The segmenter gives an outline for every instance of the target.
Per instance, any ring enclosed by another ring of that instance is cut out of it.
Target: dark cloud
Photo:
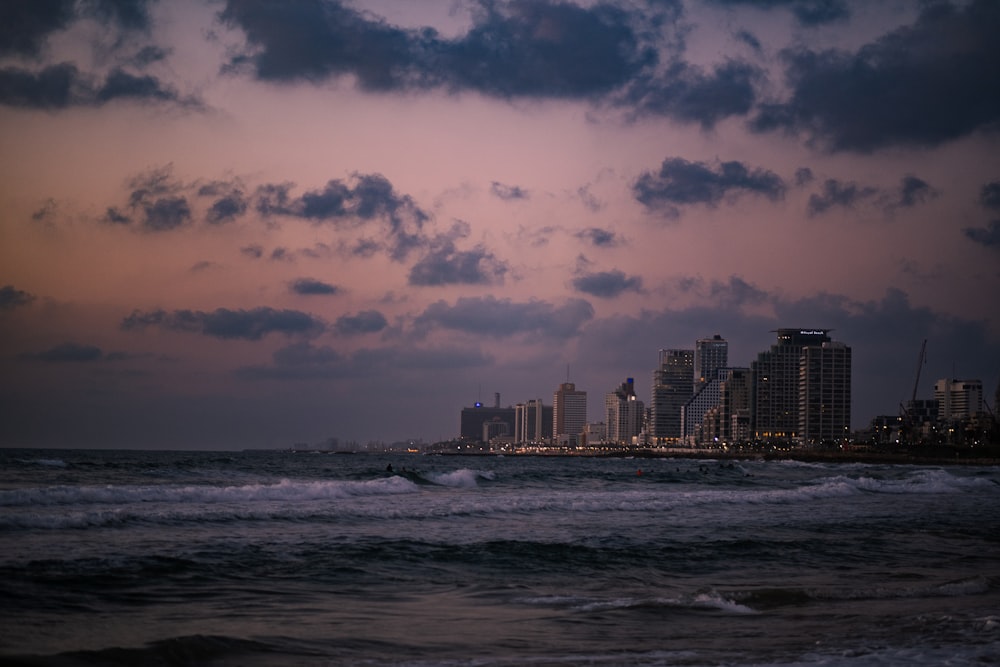
[[[66,62],[47,66],[37,71],[14,67],[0,68],[0,105],[25,108],[48,109],[63,109],[75,106],[98,106],[120,99],[142,102],[169,103],[191,108],[202,108],[202,103],[194,97],[182,98],[177,91],[165,85],[155,77],[147,75],[133,75],[119,68],[110,72],[102,83],[96,85],[93,78],[84,74],[73,64]]]
[[[301,0],[297,2],[273,3],[262,0],[230,1],[220,14],[222,21],[245,32],[249,50],[233,59],[230,69],[249,67],[257,78],[274,81],[305,80],[313,81],[352,74],[362,88],[374,90],[444,88],[450,90],[473,90],[494,96],[589,97],[609,91],[630,80],[641,68],[656,59],[649,49],[642,47],[629,25],[629,14],[604,3],[586,8],[570,3],[518,0],[508,3],[483,3],[474,11],[472,28],[463,36],[450,40],[442,38],[434,29],[404,30],[333,0]]]
[[[980,202],[983,207],[993,210],[1000,210],[1000,181],[993,181],[982,186],[980,193]]]
[[[791,98],[785,102],[763,105],[751,126],[757,131],[783,130],[806,133],[814,143],[833,151],[848,150],[867,152],[890,146],[935,146],[982,129],[995,129],[1000,121],[1000,88],[994,84],[1000,67],[1000,4],[990,0],[975,0],[960,6],[940,2],[927,4],[914,24],[889,33],[851,54],[841,51],[813,51],[803,47],[783,52]]]
[[[355,174],[352,185],[338,179],[329,181],[322,190],[309,191],[296,199],[290,195],[292,184],[268,184],[258,187],[255,194],[257,211],[265,215],[282,215],[303,218],[318,223],[355,224],[361,221],[381,220],[388,225],[388,250],[393,259],[401,261],[415,248],[426,243],[420,229],[430,217],[417,206],[410,196],[397,193],[390,182],[380,174]]]
[[[709,129],[727,116],[747,114],[755,100],[754,83],[764,75],[758,68],[743,62],[729,61],[715,68],[709,76],[698,68],[677,60],[661,75],[640,77],[630,85],[624,96],[618,102],[634,109],[636,114],[649,113],[663,115],[685,122],[696,122]]]
[[[370,333],[375,333],[381,331],[387,327],[388,323],[383,314],[375,310],[366,310],[353,315],[347,315],[339,317],[334,324],[333,329],[339,334],[347,336],[360,335]]]
[[[612,231],[594,227],[574,232],[574,236],[591,244],[596,247],[615,247],[623,243],[621,237]]]
[[[255,244],[251,244],[240,249],[240,253],[247,257],[254,259],[259,259],[263,256],[264,250],[262,246]]]
[[[431,250],[426,254],[411,268],[408,279],[408,284],[416,286],[436,286],[452,284],[501,284],[510,267],[479,244],[470,250],[458,250],[451,239],[439,239]]]
[[[889,204],[894,207],[902,207],[907,208],[912,207],[936,196],[938,192],[926,182],[916,176],[906,175],[902,180],[898,193],[898,197]]]
[[[114,69],[108,75],[103,85],[95,91],[93,100],[99,105],[117,99],[129,99],[141,101],[164,102],[173,102],[189,106],[196,106],[200,104],[192,99],[182,100],[177,92],[161,83],[158,78],[148,75],[135,75],[120,69]]]
[[[229,222],[234,220],[245,213],[248,207],[248,201],[241,191],[235,191],[234,192],[220,198],[213,202],[206,214],[206,221],[211,224],[219,224]]]
[[[700,204],[714,206],[725,199],[746,193],[763,195],[772,200],[781,199],[786,188],[784,181],[774,173],[765,169],[751,169],[739,161],[721,162],[713,166],[699,162],[691,162],[681,158],[667,158],[663,162],[659,173],[648,172],[639,177],[633,187],[633,196],[648,208],[660,211],[672,217],[679,215],[679,206]]]
[[[152,0],[89,0],[82,2],[71,0],[7,0],[0,4],[0,56],[12,55],[35,56],[40,54],[46,41],[51,34],[64,29],[81,18],[93,18],[107,26],[114,25],[124,29],[146,29],[150,24],[148,8]]]
[[[585,208],[592,212],[598,212],[603,208],[603,204],[590,191],[589,186],[583,186],[577,189],[577,195]]]
[[[46,67],[37,72],[15,67],[11,67],[0,69],[0,104],[8,106],[44,109],[61,109],[76,103],[86,96],[87,92],[78,69],[72,63],[62,63]]]
[[[807,206],[807,213],[811,216],[821,214],[834,207],[852,208],[860,201],[874,197],[879,192],[875,187],[861,186],[853,182],[844,182],[834,179],[827,179],[824,183],[822,193],[810,195]]]
[[[50,197],[39,209],[32,213],[31,218],[34,222],[40,222],[42,223],[51,221],[55,217],[58,207],[56,201]]]
[[[850,11],[845,0],[712,0],[718,4],[732,6],[744,5],[760,9],[786,9],[792,12],[799,23],[805,26],[817,26],[832,22],[845,20],[850,17]]]
[[[491,193],[495,196],[506,201],[524,199],[528,199],[529,195],[528,191],[518,186],[512,186],[493,181],[491,185]]]
[[[151,64],[165,60],[171,54],[172,50],[153,45],[147,45],[138,51],[130,60],[131,64],[140,69],[147,67]]]
[[[814,181],[814,175],[811,169],[807,167],[797,168],[795,175],[795,185],[800,187]]]
[[[966,237],[975,242],[984,246],[992,248],[1000,248],[1000,220],[993,220],[987,226],[980,228],[964,228],[963,232]]]
[[[143,209],[145,216],[143,223],[146,228],[152,231],[167,231],[183,225],[192,219],[192,213],[185,197],[165,197],[156,199],[143,205]]]
[[[9,0],[0,4],[0,55],[22,55],[31,56],[39,54],[48,35],[67,26],[74,18],[74,0]]]
[[[737,40],[747,45],[757,52],[762,52],[762,45],[758,38],[752,33],[746,30],[739,30],[733,35]]]
[[[258,340],[271,333],[280,333],[286,335],[316,335],[326,328],[322,322],[308,313],[292,310],[277,310],[267,307],[260,307],[249,310],[233,310],[220,308],[211,312],[184,310],[167,311],[159,310],[144,312],[137,310],[122,320],[121,329],[128,331],[142,330],[149,327],[158,327],[166,330],[196,333],[222,339]]]
[[[546,337],[566,338],[579,335],[582,325],[594,317],[594,309],[587,301],[580,299],[569,299],[562,307],[538,300],[519,302],[487,296],[471,298],[459,298],[453,306],[441,300],[432,304],[415,320],[418,327],[435,326],[460,331],[479,336],[502,337],[518,334],[531,334]]]
[[[98,347],[90,345],[84,345],[72,342],[66,342],[39,353],[27,354],[22,354],[21,358],[56,363],[68,363],[91,362],[100,360],[103,355],[102,350]]]
[[[642,293],[642,279],[638,276],[628,276],[619,269],[605,272],[586,273],[573,279],[572,283],[574,288],[578,291],[602,298],[614,298],[627,291]]]
[[[106,210],[105,216],[101,217],[102,221],[110,224],[123,225],[127,225],[131,223],[131,218],[122,212],[116,207],[108,207]]]
[[[13,285],[4,285],[0,290],[0,311],[12,310],[16,308],[30,304],[36,297],[32,294],[26,291],[15,288]]]
[[[301,278],[294,281],[291,285],[291,290],[295,293],[301,295],[333,295],[339,293],[339,288],[334,285],[310,278]]]

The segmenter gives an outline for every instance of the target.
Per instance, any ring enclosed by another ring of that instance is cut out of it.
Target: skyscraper
[[[798,440],[806,445],[841,441],[849,436],[851,417],[851,391],[852,349],[841,342],[825,342],[820,345],[802,347],[799,371],[799,415]]]
[[[694,372],[695,392],[701,386],[717,378],[717,371],[728,366],[728,342],[717,334],[710,338],[704,338],[696,341],[694,361]]]
[[[632,439],[641,432],[644,409],[643,403],[639,401],[635,393],[633,378],[628,378],[625,382],[605,396],[605,420],[607,432],[607,440],[614,443],[627,445],[632,443]]]
[[[752,383],[752,416],[754,437],[762,440],[787,442],[825,439],[824,434],[838,433],[833,439],[839,439],[850,426],[850,348],[841,344],[824,347],[831,342],[827,329],[804,329],[784,328],[777,330],[777,342],[767,351],[759,353],[757,359],[751,363]],[[802,410],[813,407],[820,413],[803,414]],[[810,430],[807,435],[803,430],[806,426]]]
[[[561,436],[565,436],[568,441],[572,441],[567,444],[577,444],[577,438],[583,432],[587,422],[587,393],[581,390],[577,390],[574,383],[568,382],[561,384],[553,397],[553,442],[558,442]]]
[[[653,373],[651,393],[651,415],[650,434],[655,442],[681,439],[682,434],[681,413],[684,405],[694,394],[694,355],[694,350],[664,349],[659,351],[659,365]]]
[[[544,406],[541,399],[534,399],[515,405],[515,442],[521,444],[545,442],[552,433],[552,406]]]

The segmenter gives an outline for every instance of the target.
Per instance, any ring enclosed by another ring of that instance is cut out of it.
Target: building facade
[[[800,358],[799,381],[799,412],[798,441],[804,444],[815,444],[839,442],[849,439],[851,420],[851,395],[852,349],[841,342],[825,342],[820,345],[803,347]]]
[[[938,403],[938,410],[937,419],[942,422],[946,422],[970,419],[977,414],[983,412],[983,388],[981,380],[939,379],[934,386],[934,397]]]
[[[717,334],[710,338],[704,338],[696,341],[694,357],[694,391],[697,392],[700,387],[716,379],[718,371],[728,366],[728,342]]]
[[[694,393],[694,350],[674,349],[664,349],[659,351],[659,363],[653,373],[651,397],[649,434],[655,444],[679,440],[683,436],[681,415],[683,406],[690,400]]]
[[[628,379],[617,388],[605,395],[605,416],[606,440],[612,443],[624,445],[630,445],[635,437],[641,433],[643,426],[644,405],[635,394],[633,377]]]
[[[760,353],[751,365],[752,390],[751,395],[752,430],[755,439],[772,442],[797,443],[842,439],[850,429],[851,359],[850,348],[842,343],[831,344],[829,329],[802,329],[784,328],[777,330],[777,342],[768,350]]]
[[[561,384],[559,388],[553,395],[553,442],[559,442],[564,440],[569,444],[578,444],[578,438],[583,433],[587,423],[587,393],[581,390],[577,390],[574,383],[567,382]]]
[[[551,406],[545,406],[541,399],[533,399],[523,403],[515,404],[515,417],[514,442],[520,444],[540,444],[549,442],[552,431],[553,412]]]

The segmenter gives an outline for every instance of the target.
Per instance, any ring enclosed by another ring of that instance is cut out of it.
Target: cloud
[[[390,182],[380,174],[354,174],[353,185],[338,179],[330,180],[323,189],[308,191],[297,198],[290,196],[291,184],[266,184],[258,187],[255,194],[257,211],[266,216],[281,215],[302,218],[317,223],[356,224],[360,221],[380,220],[388,224],[389,252],[393,260],[401,261],[414,249],[425,244],[426,240],[421,233],[421,227],[430,217],[417,206],[410,196],[397,193]]]
[[[648,208],[660,211],[671,217],[676,217],[680,214],[677,207],[701,204],[713,207],[725,199],[745,193],[760,194],[772,200],[782,198],[786,188],[784,181],[775,173],[765,169],[751,169],[739,161],[719,162],[713,166],[700,162],[693,162],[677,157],[664,159],[659,173],[647,172],[640,176],[633,186],[633,196]]]
[[[66,342],[39,353],[31,353],[22,354],[20,358],[55,363],[79,363],[97,361],[101,359],[103,354],[100,348],[92,345],[85,345],[72,342]]]
[[[728,116],[746,114],[752,107],[755,100],[754,83],[763,77],[761,70],[747,63],[731,60],[714,68],[711,74],[707,75],[700,69],[680,61],[675,62],[661,75],[644,75],[631,84],[624,95],[616,102],[631,107],[636,114],[655,114],[664,115],[685,122],[698,122],[707,130]]]
[[[294,281],[291,285],[292,292],[301,295],[333,295],[339,293],[340,289],[337,286],[310,278],[301,278]]]
[[[0,311],[6,311],[27,305],[34,301],[36,297],[32,294],[26,291],[15,288],[13,285],[4,285],[0,290]]]
[[[812,142],[831,151],[869,152],[892,146],[936,146],[980,130],[996,129],[1000,117],[1000,88],[993,84],[1000,69],[1000,53],[995,36],[1000,32],[1000,4],[989,0],[975,0],[959,6],[943,3],[927,4],[914,24],[896,29],[852,53],[841,51],[815,51],[800,47],[782,52],[791,96],[787,101],[762,105],[750,127],[759,132],[779,130],[807,134]]]
[[[509,268],[506,263],[496,258],[493,253],[478,245],[470,250],[458,250],[451,240],[439,240],[434,248],[425,255],[411,268],[408,279],[409,284],[415,286],[437,286],[453,284],[501,284]]]
[[[191,220],[192,216],[190,208],[185,197],[166,197],[156,199],[143,205],[144,216],[143,225],[151,231],[166,231],[179,227]]]
[[[900,208],[912,208],[937,196],[937,191],[925,181],[913,175],[907,175],[901,179],[899,187],[894,189],[886,189],[869,186],[862,186],[854,182],[843,182],[836,179],[826,179],[821,192],[810,195],[807,206],[807,215],[812,216],[824,213],[835,207],[852,208],[865,200],[879,206],[887,215]]]
[[[655,58],[651,51],[641,46],[629,25],[629,14],[604,3],[585,8],[571,3],[522,0],[509,3],[484,3],[473,10],[473,24],[465,35],[451,40],[442,38],[434,29],[404,30],[336,1],[306,0],[294,3],[272,3],[261,0],[230,1],[219,15],[224,24],[244,30],[248,49],[231,60],[229,71],[248,69],[259,79],[274,81],[306,80],[310,82],[352,74],[361,88],[372,90],[430,89],[471,90],[502,98],[532,96],[585,98],[606,92],[623,84]]]
[[[151,327],[158,327],[165,330],[195,333],[222,339],[258,340],[271,333],[279,333],[290,336],[297,335],[309,336],[316,335],[325,329],[324,324],[310,314],[294,310],[276,310],[266,306],[247,310],[234,310],[219,308],[211,312],[184,310],[165,311],[159,310],[144,312],[137,310],[122,320],[121,329],[128,331],[142,330]]]
[[[822,193],[810,195],[807,206],[808,215],[813,216],[823,213],[834,207],[853,208],[858,202],[875,196],[879,192],[877,188],[866,186],[862,187],[853,182],[844,182],[834,179],[827,179],[824,183]]]
[[[506,201],[524,199],[530,198],[528,191],[518,186],[512,186],[493,181],[491,185],[491,193],[495,196]]]
[[[588,242],[596,247],[616,247],[624,243],[621,236],[612,231],[595,227],[591,227],[574,233],[575,237]]]
[[[993,181],[982,186],[980,193],[980,204],[987,209],[996,210],[1000,210],[1000,181]]]
[[[556,306],[545,301],[535,300],[520,302],[487,296],[483,297],[461,297],[452,306],[441,300],[430,304],[416,320],[417,328],[435,326],[480,336],[503,337],[518,334],[532,334],[544,337],[567,338],[579,335],[582,325],[594,317],[594,309],[586,300],[569,298],[563,306]]]
[[[0,3],[0,55],[18,55],[31,56],[38,55],[48,35],[67,26],[74,17],[74,0],[37,0],[23,2],[13,1]]]
[[[389,324],[383,314],[375,310],[366,310],[353,315],[347,315],[339,317],[334,324],[333,329],[339,334],[347,336],[361,335],[368,333],[375,333],[384,329]]]
[[[844,20],[850,17],[850,11],[845,0],[712,0],[718,4],[732,6],[743,5],[765,10],[780,9],[786,9],[790,11],[801,25],[811,27]]]
[[[923,180],[915,176],[908,175],[903,177],[898,193],[898,197],[890,202],[890,206],[907,208],[915,206],[937,196],[936,190]]]
[[[170,103],[189,108],[203,108],[202,102],[193,97],[183,97],[174,89],[163,84],[158,78],[148,75],[135,75],[118,68],[111,71],[102,83],[97,83],[94,78],[84,74],[72,63],[64,62],[47,66],[35,71],[19,67],[8,67],[0,69],[0,105],[16,107],[57,110],[72,107],[98,107],[113,101],[125,99],[140,102]]]
[[[980,228],[965,228],[962,230],[965,236],[971,240],[986,247],[993,248],[1000,248],[1000,220],[993,220],[987,226]]]
[[[627,291],[642,293],[642,278],[638,276],[628,276],[618,269],[605,272],[586,273],[573,279],[572,283],[574,288],[578,291],[602,298],[614,298]]]
[[[256,243],[240,248],[240,253],[243,255],[252,259],[259,259],[263,256],[264,248]]]
[[[236,191],[231,194],[222,197],[216,200],[211,206],[206,214],[206,222],[213,224],[220,224],[232,221],[246,212],[248,206],[248,202],[241,192]]]
[[[148,7],[153,0],[91,0],[87,2],[76,2],[72,0],[10,0],[0,4],[0,56],[12,55],[35,56],[40,54],[49,36],[68,27],[74,22],[82,18],[94,18],[106,26],[115,25],[124,29],[146,29],[150,23]]]

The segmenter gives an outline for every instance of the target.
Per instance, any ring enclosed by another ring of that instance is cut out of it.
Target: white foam
[[[447,473],[429,473],[425,475],[426,479],[436,484],[444,486],[460,488],[472,488],[478,486],[478,479],[494,480],[495,474],[490,471],[477,471],[469,469],[460,469]]]

